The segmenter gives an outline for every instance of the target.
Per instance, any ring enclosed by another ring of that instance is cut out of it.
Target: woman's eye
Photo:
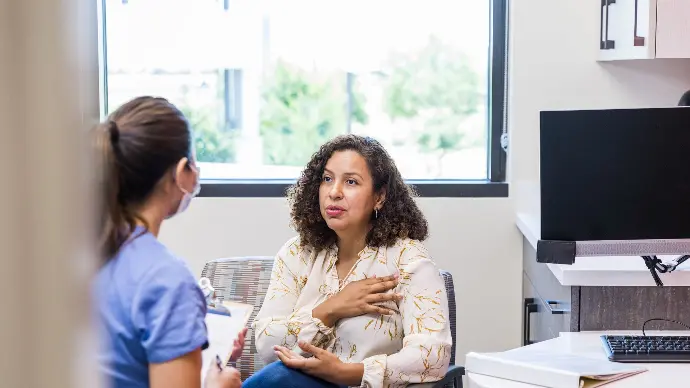
[[[325,182],[330,182],[331,180],[331,178],[327,176],[324,176],[322,180]]]
[[[351,185],[353,185],[357,183],[354,179],[348,179],[346,182]]]

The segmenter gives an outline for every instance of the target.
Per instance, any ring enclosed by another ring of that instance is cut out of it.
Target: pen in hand
[[[216,362],[218,369],[222,371],[223,369],[222,362],[219,356],[217,354],[216,356]]]

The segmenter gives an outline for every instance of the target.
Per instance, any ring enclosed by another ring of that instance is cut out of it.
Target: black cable
[[[663,321],[668,322],[675,323],[684,327],[690,330],[690,326],[682,322],[675,320],[663,318],[653,318],[645,321],[642,326],[642,332],[643,336],[646,336],[645,329],[646,324],[653,321]]]

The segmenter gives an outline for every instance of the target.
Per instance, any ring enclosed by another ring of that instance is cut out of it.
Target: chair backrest
[[[452,341],[450,365],[455,365],[456,345],[456,306],[454,288],[454,284],[452,276],[449,272],[444,270],[440,270],[440,273],[444,279],[445,286],[448,300],[449,318]]]
[[[206,263],[201,276],[209,278],[218,298],[226,300],[249,304],[254,306],[250,319],[252,323],[261,306],[269,286],[274,257],[255,256],[217,259]],[[250,326],[245,342],[245,347],[241,356],[236,365],[241,374],[242,380],[244,380],[263,367],[264,363],[257,355],[253,331]],[[456,309],[453,279],[449,272],[443,270],[439,273],[443,276],[448,298],[450,328],[453,342],[451,353],[451,365],[455,365],[456,337]]]

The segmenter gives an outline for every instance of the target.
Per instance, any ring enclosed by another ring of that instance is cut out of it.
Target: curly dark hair
[[[334,152],[349,150],[356,151],[365,158],[373,180],[373,187],[375,194],[385,189],[385,200],[377,218],[372,218],[373,227],[366,237],[367,246],[393,246],[398,238],[407,238],[425,241],[428,235],[428,223],[414,200],[416,193],[413,188],[405,183],[393,160],[381,144],[373,138],[349,134],[339,136],[322,145],[307,164],[296,184],[289,188],[287,194],[291,209],[291,225],[300,235],[300,245],[320,250],[330,247],[336,242],[336,233],[328,227],[320,212],[319,199],[319,191],[325,166]]]

